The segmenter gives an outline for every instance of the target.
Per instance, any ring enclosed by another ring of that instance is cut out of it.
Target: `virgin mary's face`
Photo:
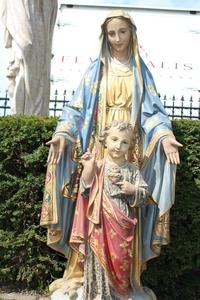
[[[128,52],[129,44],[131,36],[131,31],[128,23],[124,20],[117,18],[113,18],[107,25],[107,36],[109,44],[110,44],[112,55],[118,57],[127,56]]]

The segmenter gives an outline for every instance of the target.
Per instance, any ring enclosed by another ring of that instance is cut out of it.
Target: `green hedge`
[[[3,286],[15,286],[21,289],[44,289],[54,279],[61,276],[64,268],[64,258],[60,257],[53,251],[46,246],[46,230],[39,226],[40,213],[43,194],[48,147],[44,143],[51,138],[57,120],[50,118],[18,117],[2,117],[0,121],[0,196],[0,257],[2,258],[0,262],[0,281]]]
[[[169,246],[163,248],[163,250],[159,258],[149,262],[148,269],[143,276],[145,282],[154,289],[159,296],[159,300],[187,300],[200,300],[200,234],[199,230],[200,226],[200,122],[188,120],[173,121],[174,133],[178,140],[184,147],[180,150],[181,160],[181,165],[177,168],[176,191],[176,199],[175,204],[171,210],[171,242]]]
[[[39,226],[40,213],[42,201],[48,148],[45,144],[51,137],[57,122],[56,118],[18,117],[0,117],[0,224],[0,281],[2,286],[12,286],[21,290],[25,289],[46,290],[50,282],[57,278],[62,277],[66,262],[64,258],[46,246],[46,230]],[[200,257],[199,253],[200,245],[199,233],[200,223],[200,134],[200,121],[178,120],[173,122],[174,131],[177,138],[184,146],[181,151],[181,158],[182,162],[177,171],[176,202],[171,211],[171,242],[169,246],[164,247],[160,257],[149,262],[147,270],[143,274],[143,282],[155,291],[159,300],[188,299],[200,299],[199,275]]]

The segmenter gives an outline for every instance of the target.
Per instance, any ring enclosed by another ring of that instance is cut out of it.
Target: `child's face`
[[[109,133],[106,139],[106,143],[107,151],[108,155],[113,159],[118,159],[122,158],[124,159],[126,154],[127,154],[129,149],[131,145],[131,133],[126,130],[120,131],[119,129],[115,128],[111,128],[109,131]]]

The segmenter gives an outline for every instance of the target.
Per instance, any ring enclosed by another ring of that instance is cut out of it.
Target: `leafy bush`
[[[44,289],[54,279],[62,276],[65,260],[46,246],[46,231],[39,226],[40,214],[45,176],[48,148],[44,143],[51,138],[56,124],[56,119],[49,118],[23,117],[4,117],[0,119],[0,155],[1,159],[0,164],[0,252],[1,259],[0,264],[0,281],[2,285],[10,285],[15,284],[20,289]]]
[[[45,144],[51,137],[57,122],[56,118],[48,118],[11,116],[0,118],[0,196],[0,278],[1,284],[9,286],[13,285],[20,290],[25,289],[45,290],[54,279],[62,277],[66,262],[64,258],[46,246],[46,230],[39,226],[40,215],[43,193],[48,148]],[[171,242],[169,246],[163,248],[160,257],[149,262],[147,270],[143,274],[143,283],[154,290],[160,300],[187,299],[193,300],[200,299],[199,275],[200,257],[199,253],[200,245],[199,241],[200,213],[199,205],[200,195],[200,121],[178,120],[173,122],[174,130],[176,137],[184,146],[180,152],[182,162],[177,171],[176,200],[175,204],[171,211]]]
[[[200,240],[199,236],[200,220],[200,121],[179,120],[173,122],[175,136],[179,142],[183,143],[183,148],[180,150],[181,164],[177,169],[176,190],[176,199],[175,204],[171,210],[171,242],[169,246],[163,248],[160,257],[149,262],[147,271],[144,272],[143,278],[147,285],[151,285],[154,291],[159,295],[161,300],[171,300],[175,299],[188,300],[195,300],[200,299],[200,281],[198,280],[200,273]]]

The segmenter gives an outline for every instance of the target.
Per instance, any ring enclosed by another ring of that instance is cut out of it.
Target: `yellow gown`
[[[132,96],[133,76],[133,72],[132,67],[129,60],[127,63],[122,63],[114,58],[111,58],[108,64],[108,70],[104,65],[102,73],[103,73],[100,85],[99,98],[98,106],[95,138],[95,145],[98,150],[98,159],[102,159],[105,154],[106,150],[100,142],[99,144],[98,138],[105,126],[113,121],[125,121],[130,122],[131,114]],[[94,141],[91,140],[91,147],[93,147]]]
[[[102,108],[102,123],[110,123],[115,120],[120,121],[130,121],[130,115],[132,99],[132,93],[133,75],[132,68],[129,62],[126,64],[121,63],[115,59],[111,59],[108,65],[108,72],[106,72],[105,66],[103,72],[103,77],[101,81],[100,90],[100,100],[99,104],[100,110],[103,106],[107,109],[105,114]]]

